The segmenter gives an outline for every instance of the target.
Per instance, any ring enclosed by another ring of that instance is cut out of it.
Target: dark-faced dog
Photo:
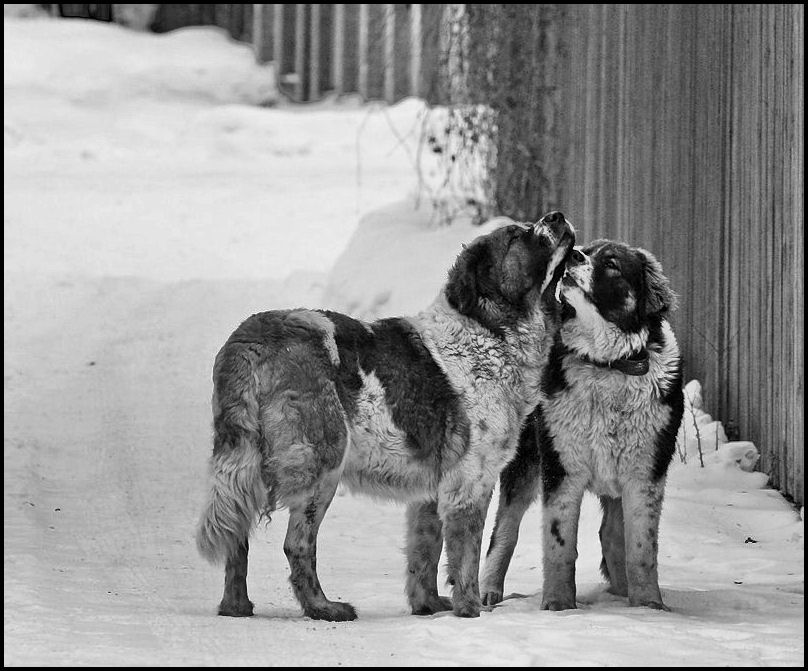
[[[545,398],[526,421],[515,459],[501,474],[499,507],[488,553],[482,585],[483,603],[494,604],[502,600],[505,574],[516,543],[520,521],[529,504],[542,492],[543,508],[543,609],[558,610],[576,608],[575,564],[578,521],[582,497],[587,489],[600,497],[603,514],[600,537],[603,555],[601,570],[613,593],[628,597],[630,604],[667,610],[660,595],[657,572],[658,530],[665,481],[683,411],[682,372],[678,345],[665,315],[676,308],[676,298],[656,259],[646,250],[600,239],[580,251],[574,250],[560,285],[563,322],[555,337],[542,382]]]
[[[513,458],[522,424],[539,400],[541,376],[553,338],[545,313],[547,296],[552,295],[574,243],[574,231],[561,213],[549,213],[536,225],[510,224],[478,238],[461,252],[434,304],[413,318],[390,318],[368,323],[331,311],[297,309],[254,314],[239,326],[219,352],[214,363],[212,489],[197,531],[197,547],[205,558],[226,563],[224,595],[219,608],[220,615],[249,616],[254,610],[247,593],[248,537],[257,518],[285,505],[290,513],[284,548],[291,570],[291,584],[306,616],[333,621],[354,620],[357,614],[351,604],[329,601],[323,593],[316,571],[317,531],[341,479],[351,490],[407,502],[407,595],[413,614],[426,614],[452,609],[458,616],[477,617],[481,607],[478,578],[482,531],[490,497],[500,471]],[[438,596],[437,572],[444,539],[453,600]]]

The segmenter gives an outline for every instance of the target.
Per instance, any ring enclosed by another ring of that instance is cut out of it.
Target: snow
[[[275,97],[272,69],[254,65],[249,50],[213,28],[194,28],[157,36],[90,21],[4,18],[4,665],[375,665],[802,666],[804,662],[804,538],[802,517],[756,472],[747,472],[734,463],[750,449],[725,443],[722,426],[706,414],[707,398],[689,416],[709,448],[702,469],[689,431],[671,468],[660,538],[660,582],[670,613],[635,608],[605,593],[599,574],[598,503],[585,499],[579,535],[579,610],[556,613],[541,611],[540,505],[528,511],[505,588],[513,597],[478,619],[409,616],[403,590],[404,507],[338,494],[320,532],[319,571],[327,595],[354,603],[361,617],[353,623],[324,623],[303,618],[290,589],[282,544],[286,516],[281,511],[251,539],[250,589],[257,615],[249,620],[215,617],[224,574],[197,556],[192,533],[206,493],[206,463],[210,450],[210,370],[215,353],[236,325],[254,311],[293,306],[332,307],[366,318],[412,313],[433,298],[461,244],[497,224],[476,228],[461,217],[451,226],[439,226],[426,199],[416,209],[418,130],[427,119],[422,102],[412,99],[390,107],[337,100],[297,108]]]

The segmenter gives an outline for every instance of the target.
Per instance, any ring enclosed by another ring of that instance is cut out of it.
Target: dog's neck
[[[451,369],[450,379],[457,374],[476,383],[488,381],[496,385],[503,384],[519,391],[533,407],[541,399],[535,398],[540,392],[540,379],[553,338],[552,331],[545,325],[545,318],[538,304],[534,313],[517,327],[505,329],[502,333],[496,334],[475,320],[460,314],[450,305],[443,290],[431,305],[413,319],[436,360],[444,369]]]
[[[625,332],[613,324],[604,320],[597,324],[598,328],[586,328],[576,319],[565,322],[561,327],[560,336],[565,347],[583,361],[599,367],[615,369],[629,375],[645,375],[649,370],[649,355],[646,348],[649,335],[648,329],[644,327],[637,332]]]
[[[644,348],[643,349],[621,358],[608,361],[599,361],[587,355],[578,354],[578,357],[583,361],[598,367],[616,370],[627,375],[636,376],[642,376],[649,372],[650,368],[650,360],[648,350]]]

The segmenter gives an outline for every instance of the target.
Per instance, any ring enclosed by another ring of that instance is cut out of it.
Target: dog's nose
[[[575,265],[584,264],[586,261],[586,257],[582,252],[577,249],[573,249],[571,253],[568,261],[568,265]]]
[[[566,218],[562,212],[558,211],[553,211],[543,216],[540,220],[540,223],[546,225],[559,224],[564,222]]]

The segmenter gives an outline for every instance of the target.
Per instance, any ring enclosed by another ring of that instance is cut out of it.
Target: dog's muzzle
[[[575,238],[575,229],[562,212],[558,211],[553,211],[543,216],[533,228],[536,235],[548,237],[553,247],[571,246]]]

